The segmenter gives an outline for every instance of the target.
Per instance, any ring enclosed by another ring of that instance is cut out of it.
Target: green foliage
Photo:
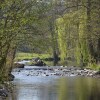
[[[66,37],[65,26],[64,19],[62,18],[57,19],[57,23],[56,21],[57,26],[58,38],[59,48],[60,52],[60,56],[62,61],[66,58],[67,54],[67,50]]]
[[[100,12],[99,8],[100,4],[100,0],[75,0],[75,2],[69,1],[65,1],[65,4],[62,4],[57,1],[50,1],[49,3],[45,2],[38,2],[35,0],[28,0],[30,1],[22,0],[3,0],[1,1],[0,2],[0,70],[5,69],[10,69],[12,63],[13,57],[11,61],[10,59],[9,67],[6,66],[7,62],[9,62],[8,59],[9,51],[14,48],[20,48],[22,44],[23,45],[26,46],[27,44],[29,48],[35,52],[35,51],[39,53],[47,53],[49,52],[56,55],[60,54],[61,59],[63,62],[66,58],[75,59],[78,65],[82,66],[86,66],[89,64],[87,63],[92,64],[91,67],[96,65],[96,64],[100,62],[100,27]],[[28,58],[29,58],[33,57],[29,55]],[[90,60],[93,58],[94,61]],[[23,58],[19,57],[18,59]],[[95,67],[98,68],[99,70],[99,67]]]

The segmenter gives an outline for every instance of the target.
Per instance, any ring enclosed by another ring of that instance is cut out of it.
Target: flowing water
[[[100,100],[100,79],[84,77],[74,77],[76,76],[71,77],[67,77],[51,76],[30,76],[23,74],[22,75],[23,71],[21,72],[13,73],[15,76],[15,80],[13,82],[15,86],[14,87],[11,99],[9,100]]]

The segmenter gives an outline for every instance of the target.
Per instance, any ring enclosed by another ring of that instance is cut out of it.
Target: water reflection
[[[100,98],[100,85],[99,84],[100,80],[95,79],[91,78],[86,78],[82,79],[84,78],[81,78],[77,79],[75,83],[76,83],[76,90],[77,100],[99,100]]]
[[[100,80],[95,79],[91,78],[63,78],[59,80],[61,82],[59,82],[58,97],[59,97],[58,100],[100,100],[100,86],[99,84]]]
[[[99,86],[100,81],[99,79],[87,78],[72,77],[68,77],[57,79],[59,78],[52,80],[54,79],[52,79],[48,77],[46,77],[43,81],[45,81],[50,80],[46,83],[45,83],[41,81],[40,83],[35,83],[33,82],[29,84],[30,83],[25,84],[25,82],[20,81],[22,80],[17,80],[15,83],[16,85],[13,91],[13,99],[10,100],[100,100],[100,84]]]
[[[57,97],[56,93],[56,89],[57,90],[55,85],[55,81],[54,83],[53,81],[50,77],[50,81],[49,82],[47,78],[39,78],[39,81],[36,82],[38,83],[34,82],[34,81],[30,83],[30,82],[25,83],[26,81],[27,80],[23,81],[25,80],[20,81],[22,80],[17,80],[15,83],[16,85],[13,91],[13,94],[14,100],[57,100],[56,97],[57,99],[56,95]],[[44,82],[41,81],[46,81]],[[37,76],[36,78],[38,78]]]

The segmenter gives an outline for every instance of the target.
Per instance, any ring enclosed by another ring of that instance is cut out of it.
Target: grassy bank
[[[25,59],[30,59],[40,57],[38,58],[43,59],[48,58],[53,56],[49,54],[40,54],[32,53],[28,53],[18,52],[20,53],[16,53],[15,61],[19,61]],[[44,61],[46,64],[50,66],[51,65],[53,65],[53,62],[48,61]]]
[[[33,59],[31,58],[39,57],[40,59],[44,59],[52,56],[49,54],[41,54],[31,53],[27,53],[19,52],[21,53],[17,53],[15,59],[15,61],[26,59]]]

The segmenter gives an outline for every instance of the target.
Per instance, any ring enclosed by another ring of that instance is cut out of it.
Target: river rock
[[[96,75],[100,75],[100,71],[98,71],[94,74]]]
[[[100,70],[98,71],[97,71],[91,76],[96,77],[100,78]]]
[[[9,81],[13,81],[15,77],[13,77],[15,76],[10,73],[8,79],[9,77]]]
[[[46,66],[46,64],[42,61],[41,60],[39,61],[33,65],[37,66]]]
[[[32,66],[46,66],[46,65],[40,58],[36,58],[36,60],[35,58],[31,65]]]
[[[24,68],[24,64],[16,63],[14,63],[13,67],[16,68]]]
[[[6,97],[8,96],[8,92],[5,87],[4,85],[0,85],[0,96],[1,98]],[[0,98],[0,100],[1,100],[1,99]]]

